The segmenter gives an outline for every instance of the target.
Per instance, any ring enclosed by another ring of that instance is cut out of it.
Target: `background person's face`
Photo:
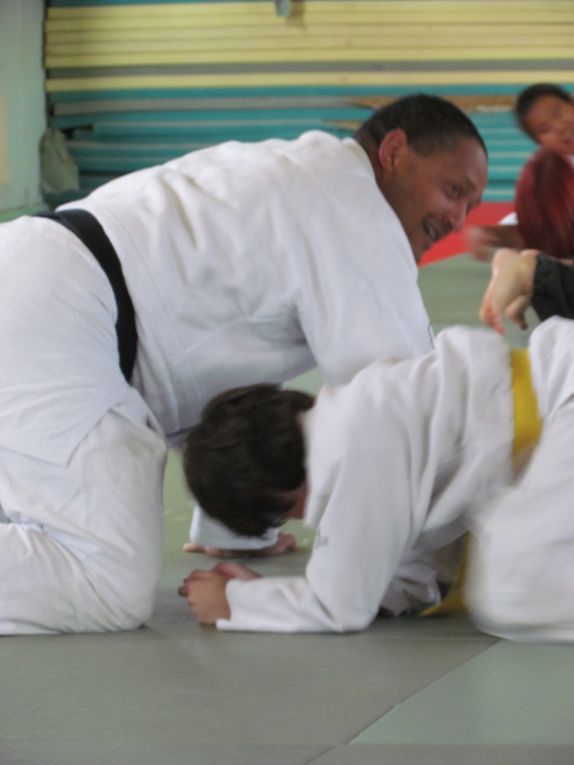
[[[462,229],[468,211],[479,204],[487,179],[487,160],[484,151],[477,141],[469,138],[460,138],[452,150],[440,150],[426,156],[419,155],[406,144],[396,155],[390,171],[386,171],[381,186],[385,196],[397,215],[407,235],[417,262],[434,243],[454,230]]]
[[[547,95],[539,98],[531,108],[525,121],[528,128],[534,140],[542,146],[556,152],[567,155],[574,155],[574,104],[565,101],[553,95]]]

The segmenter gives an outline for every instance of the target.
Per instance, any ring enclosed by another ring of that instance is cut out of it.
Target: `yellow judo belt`
[[[532,385],[529,355],[525,348],[511,351],[511,367],[514,413],[514,432],[512,453],[515,458],[523,451],[529,449],[537,443],[541,432],[542,422],[539,415],[536,395]],[[468,560],[470,536],[467,535],[461,564],[450,588],[444,599],[440,603],[421,612],[421,616],[441,616],[465,610],[464,589]]]

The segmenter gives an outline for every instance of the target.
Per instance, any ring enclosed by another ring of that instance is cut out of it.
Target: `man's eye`
[[[462,187],[458,185],[454,184],[449,187],[451,188],[450,189],[449,194],[453,199],[457,199],[461,197],[463,192]]]

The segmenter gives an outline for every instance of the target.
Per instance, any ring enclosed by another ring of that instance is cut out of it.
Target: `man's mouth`
[[[443,230],[443,228],[436,225],[429,221],[425,221],[423,225],[424,230],[426,235],[430,241],[431,246],[440,239],[444,237],[448,232]]]

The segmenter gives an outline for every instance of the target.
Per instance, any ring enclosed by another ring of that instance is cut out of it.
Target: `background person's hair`
[[[261,536],[267,529],[281,524],[290,508],[285,494],[301,487],[305,479],[305,448],[299,415],[313,406],[313,397],[305,393],[281,388],[272,384],[260,384],[230,390],[216,397],[206,406],[199,424],[192,429],[184,445],[183,454],[184,473],[190,490],[204,511],[238,534],[245,536]]]
[[[553,96],[567,103],[573,104],[574,100],[570,94],[564,89],[557,85],[549,83],[537,83],[526,88],[519,93],[513,108],[516,121],[519,127],[530,137],[534,140],[537,140],[531,132],[527,123],[529,113],[536,102],[541,98],[547,96]]]
[[[537,152],[523,168],[516,187],[515,204],[519,230],[527,248],[537,249],[557,258],[566,259],[574,258],[574,168],[569,160],[560,154],[545,149]]]
[[[454,104],[436,96],[421,94],[414,94],[399,99],[379,109],[359,127],[354,137],[368,152],[378,147],[386,134],[392,130],[399,128],[405,132],[410,146],[420,155],[428,155],[440,150],[452,150],[460,138],[469,138],[477,141],[487,155],[487,148],[477,128],[467,115]]]

